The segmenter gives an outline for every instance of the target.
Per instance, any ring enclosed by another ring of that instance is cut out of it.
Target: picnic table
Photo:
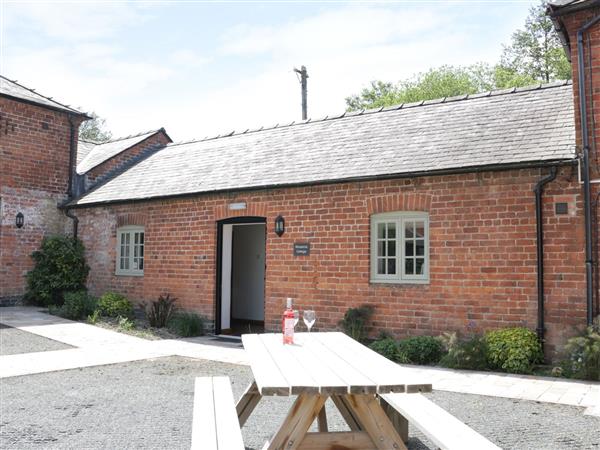
[[[424,380],[415,380],[408,371],[340,332],[295,333],[293,345],[284,345],[281,334],[250,334],[242,336],[242,341],[249,358],[254,379],[238,402],[236,408],[240,426],[244,424],[263,396],[298,396],[277,432],[265,445],[264,449],[318,449],[337,448],[360,449],[407,449],[402,439],[406,439],[408,426],[380,396],[384,394],[429,392],[433,386]],[[329,397],[333,402],[350,428],[348,432],[332,432],[328,428],[324,404]],[[308,432],[315,419],[318,425],[318,432]]]

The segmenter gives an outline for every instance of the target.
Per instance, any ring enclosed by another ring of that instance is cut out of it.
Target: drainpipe
[[[536,242],[537,250],[537,326],[536,331],[543,350],[544,346],[545,323],[544,322],[544,264],[543,217],[542,198],[544,186],[554,180],[557,174],[557,169],[554,165],[550,170],[550,174],[539,180],[534,189],[535,197],[536,223],[536,228],[537,238]]]
[[[76,126],[72,115],[68,116],[70,128],[70,142],[69,165],[69,171],[67,195],[69,200],[73,198],[73,182],[75,166],[77,145],[76,138]],[[67,208],[65,211],[65,215],[73,221],[73,238],[77,240],[78,230],[78,218]]]
[[[592,230],[591,191],[589,154],[590,146],[588,128],[587,107],[585,87],[584,57],[583,36],[591,27],[600,21],[600,16],[596,16],[585,24],[577,31],[578,85],[581,126],[583,150],[583,177],[585,229],[585,258],[586,284],[587,324],[592,326],[594,313],[593,309],[593,274],[594,258],[593,253]]]

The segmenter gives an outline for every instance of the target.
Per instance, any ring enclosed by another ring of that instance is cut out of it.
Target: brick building
[[[549,7],[574,67],[574,81],[436,100],[252,130],[180,144],[164,145],[136,154],[117,170],[103,160],[106,170],[100,176],[86,168],[82,154],[77,172],[88,172],[87,192],[66,204],[79,221],[79,236],[86,245],[90,274],[87,287],[96,296],[108,290],[120,291],[135,300],[152,300],[165,291],[174,295],[181,307],[201,313],[214,323],[215,332],[242,331],[253,325],[278,330],[285,297],[294,297],[297,309],[316,309],[318,329],[333,329],[347,308],[367,303],[375,307],[374,326],[398,335],[435,334],[450,330],[465,332],[521,325],[538,331],[550,358],[568,336],[598,313],[598,284],[593,285],[597,255],[598,154],[595,150],[596,65],[600,50],[600,25],[591,25],[582,33],[583,41],[590,42],[591,59],[578,57],[576,35],[582,24],[600,13],[594,0],[559,1]],[[162,145],[170,139],[161,129],[153,135]],[[581,83],[577,66],[589,68]]]

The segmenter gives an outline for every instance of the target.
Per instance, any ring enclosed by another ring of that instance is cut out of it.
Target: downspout
[[[76,137],[76,127],[72,115],[68,116],[70,128],[70,142],[69,165],[69,171],[67,195],[70,201],[73,197],[73,178],[75,166],[77,146]],[[73,221],[73,238],[77,240],[78,232],[78,219],[68,207],[65,211],[65,215]]]
[[[592,227],[591,191],[589,154],[590,146],[588,128],[587,105],[585,87],[585,77],[583,35],[594,25],[600,21],[600,16],[596,16],[581,27],[577,32],[578,84],[580,115],[582,139],[583,151],[583,176],[585,232],[585,259],[586,281],[586,296],[587,312],[586,317],[588,325],[592,325],[594,313],[593,294],[593,275],[594,265]]]
[[[554,180],[557,174],[557,169],[554,165],[550,170],[550,174],[539,180],[534,189],[535,197],[536,223],[537,268],[537,326],[536,330],[538,338],[543,350],[544,346],[545,325],[544,312],[544,258],[543,223],[543,215],[542,198],[544,186]]]

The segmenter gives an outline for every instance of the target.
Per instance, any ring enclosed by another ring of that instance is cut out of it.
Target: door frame
[[[240,217],[236,217],[224,219],[217,222],[217,234],[216,257],[215,312],[215,321],[214,332],[216,335],[221,334],[222,304],[222,270],[223,258],[222,254],[223,248],[223,226],[229,224],[233,225],[240,224],[265,224],[265,237],[266,235],[266,217],[250,216],[242,216]],[[265,282],[266,280],[266,237],[265,239]]]

